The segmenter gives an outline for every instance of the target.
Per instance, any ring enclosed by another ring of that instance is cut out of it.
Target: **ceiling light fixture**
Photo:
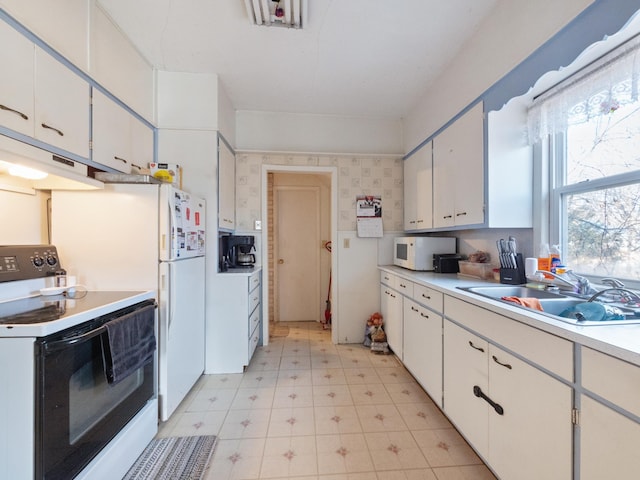
[[[250,20],[253,25],[272,26],[277,26],[291,28],[302,28],[306,26],[307,20],[307,0],[244,0]]]

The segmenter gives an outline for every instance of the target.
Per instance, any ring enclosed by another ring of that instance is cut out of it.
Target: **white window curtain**
[[[640,88],[640,37],[635,37],[624,44],[536,98],[528,111],[528,137],[530,145],[536,143],[547,136],[566,131],[568,126],[585,122],[592,118],[616,110],[619,106],[637,101]]]

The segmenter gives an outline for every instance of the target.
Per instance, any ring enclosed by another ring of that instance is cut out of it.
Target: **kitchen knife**
[[[496,241],[496,244],[498,252],[498,256],[500,263],[501,268],[505,268],[504,259],[504,253],[502,249],[502,239]]]
[[[511,236],[510,235],[508,242],[508,246],[510,254],[510,256],[512,264],[512,268],[517,268],[517,261],[516,257],[517,253],[517,245],[515,237]]]

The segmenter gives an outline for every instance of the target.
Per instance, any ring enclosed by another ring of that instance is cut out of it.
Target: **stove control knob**
[[[56,257],[51,255],[48,255],[46,259],[46,263],[50,266],[54,266],[57,265],[58,261]]]
[[[41,257],[37,255],[34,257],[33,257],[32,261],[35,267],[39,268],[43,266],[45,262],[45,260]]]

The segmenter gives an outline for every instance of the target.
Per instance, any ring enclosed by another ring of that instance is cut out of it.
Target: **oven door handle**
[[[84,333],[76,336],[70,337],[44,344],[44,350],[47,352],[54,352],[68,347],[68,346],[88,340],[102,334],[102,333],[106,332],[106,326],[102,324],[102,326]]]

